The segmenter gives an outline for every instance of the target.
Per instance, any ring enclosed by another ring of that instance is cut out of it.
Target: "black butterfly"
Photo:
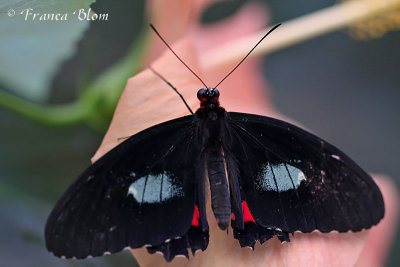
[[[318,230],[324,233],[335,230],[340,232],[357,231],[368,228],[378,223],[384,215],[384,203],[380,191],[370,176],[340,150],[316,136],[286,122],[263,116],[225,111],[219,104],[219,90],[207,87],[198,91],[200,108],[193,114],[156,125],[134,135],[110,151],[83,172],[62,196],[49,216],[45,231],[47,249],[56,256],[68,258],[83,258],[117,252],[127,247],[136,248],[145,246],[150,253],[162,252],[166,260],[170,261],[177,255],[188,256],[188,251],[205,250],[208,245],[209,235],[205,204],[207,176],[211,193],[211,206],[219,226],[223,231],[231,224],[234,236],[242,246],[254,247],[256,241],[263,243],[276,235],[280,241],[289,241],[289,234],[298,231],[306,233]]]

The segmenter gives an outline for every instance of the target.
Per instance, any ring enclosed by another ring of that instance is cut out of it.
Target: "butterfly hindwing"
[[[310,232],[317,230],[324,232],[335,230],[340,232],[357,231],[370,227],[378,223],[384,215],[384,206],[381,193],[371,177],[347,156],[329,143],[293,125],[276,119],[255,115],[230,112],[228,116],[228,125],[232,141],[231,148],[237,155],[238,176],[241,189],[242,198],[246,203],[257,225],[270,229],[276,229],[288,233],[297,231]]]
[[[146,245],[155,245],[162,244],[165,240],[184,235],[191,226],[194,211],[196,191],[194,162],[199,152],[197,146],[193,141],[194,124],[192,116],[187,116],[151,127],[131,137],[113,149],[83,172],[64,194],[51,213],[47,222],[45,232],[46,244],[49,251],[58,256],[81,258],[89,256],[98,256],[108,252],[113,253],[119,251],[128,246],[134,248]]]

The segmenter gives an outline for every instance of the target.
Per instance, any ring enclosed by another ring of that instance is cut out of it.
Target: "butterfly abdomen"
[[[219,227],[224,231],[228,226],[230,221],[231,207],[230,196],[228,186],[227,175],[225,169],[225,163],[221,143],[221,127],[222,121],[225,115],[225,110],[220,107],[213,109],[206,108],[204,109],[200,109],[195,113],[200,120],[201,128],[202,130],[200,134],[203,141],[202,147],[204,148],[202,152],[205,160],[205,164],[209,181],[211,194],[211,206]]]
[[[211,205],[218,224],[221,229],[224,230],[228,227],[230,220],[231,209],[229,193],[228,186],[223,157],[222,153],[221,148],[215,147],[217,148],[210,148],[206,150],[206,163],[208,176],[210,184],[211,198]]]

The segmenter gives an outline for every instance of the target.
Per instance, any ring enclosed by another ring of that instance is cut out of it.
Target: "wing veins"
[[[252,141],[255,141],[260,145],[264,147],[264,149],[265,149],[276,156],[277,157],[284,162],[289,163],[276,153],[272,150],[263,144],[260,140],[245,129],[240,125],[234,121],[231,121],[233,126],[237,127],[238,128],[248,136],[254,140]]]
[[[284,162],[284,165],[290,179],[294,190],[296,195],[296,197],[300,206],[304,220],[307,226],[308,226],[308,222],[305,215],[304,208],[300,199],[297,188],[295,187],[293,179],[288,169],[287,164],[288,163]],[[297,213],[296,215],[296,220],[297,218]],[[299,225],[298,222],[297,224]]]
[[[359,178],[358,179],[358,181],[360,181],[370,189],[370,191],[373,191],[370,184],[365,181],[362,176],[357,173],[359,172],[355,172],[355,177]],[[357,216],[361,222],[362,221],[363,221],[361,217],[360,216],[361,213],[363,213],[360,209],[359,201],[357,201],[357,203],[356,208],[353,204],[352,206],[353,208],[361,212],[356,212]],[[371,213],[368,213],[368,216],[370,220],[370,223],[371,225],[374,220]],[[354,180],[350,179],[350,180],[354,185],[355,181]],[[343,164],[342,160],[341,162],[340,160],[340,164]]]
[[[241,126],[236,123],[233,124],[236,125],[241,130],[260,145],[270,152],[275,155],[285,163],[289,163],[277,154],[275,153],[271,150],[265,145],[256,137],[250,133],[245,129]],[[342,213],[343,215],[343,208],[335,194],[333,194],[333,196],[337,205]],[[317,219],[315,216],[316,212],[314,204],[312,204],[312,209],[314,210],[313,215],[316,226],[316,227],[318,230],[317,225],[318,227]],[[325,187],[326,191],[327,189],[326,183],[323,183]],[[348,218],[346,218],[346,221],[349,223]],[[321,203],[320,201],[317,202]],[[335,188],[336,190],[336,185]],[[350,224],[347,225],[352,225]]]
[[[339,192],[338,196],[334,193],[332,199],[334,203],[339,206],[340,213],[350,215],[345,217],[346,223],[346,229],[355,229],[355,227],[359,227],[359,222],[368,221],[368,225],[372,225],[377,222],[377,212],[374,213],[368,212],[368,208],[363,205],[358,199],[348,207],[353,209],[361,212],[357,212],[358,222],[351,223],[353,217],[352,213],[343,213],[345,208],[338,204],[347,202],[345,201],[340,201],[349,198],[338,190],[338,184],[334,183],[329,183],[333,186],[328,187],[328,185],[324,182],[324,189],[329,191],[334,190]],[[372,202],[382,200],[375,194],[376,188],[372,182],[368,179],[372,179],[367,174],[342,152],[328,143],[329,147],[324,149],[330,153],[340,155],[341,158],[350,161],[349,165],[344,164],[342,159],[339,164],[342,164],[351,171],[347,177],[349,181],[343,180],[346,184],[350,182],[355,187],[359,181],[361,183],[367,188],[368,192],[374,192],[373,194],[369,195],[365,193],[358,194]],[[261,142],[251,133],[241,126],[240,122],[230,118],[232,126],[243,132],[273,154],[275,155],[284,162],[290,165],[290,161],[284,160],[276,153],[272,151]],[[319,139],[319,138],[309,133],[308,134],[312,136],[305,135],[305,131],[299,128],[301,136],[303,136],[308,140],[312,141],[312,137]],[[274,124],[275,127],[283,129],[288,128],[275,123]],[[334,165],[333,167],[335,171],[341,172],[339,166]],[[248,120],[254,123],[259,123],[259,121],[251,118]],[[360,213],[367,213],[367,218],[362,217]],[[312,208],[315,212],[314,204],[310,203]],[[318,225],[315,215],[314,216],[315,224]],[[333,223],[336,228],[338,223]],[[326,164],[324,160],[322,164]],[[320,200],[319,203],[323,203]]]
[[[271,164],[268,161],[268,164],[271,170],[274,181],[278,195],[279,200],[282,211],[284,223],[286,227],[287,230],[288,228],[285,212],[282,202],[281,194],[279,190],[277,180],[276,182],[276,177]]]
[[[260,144],[264,146],[264,148],[268,150],[282,160],[288,163],[286,160],[284,160],[277,154],[272,151],[261,142],[259,141],[257,137],[254,136],[245,129],[236,121],[232,119],[230,119],[233,125],[237,127],[253,138]],[[360,169],[359,171],[356,167],[356,169],[352,169],[355,177],[359,178],[359,180],[363,182],[366,186],[370,188],[370,191],[374,191],[374,189],[371,184],[366,182],[366,181],[361,174],[359,174]],[[348,157],[341,152],[342,151],[338,151],[338,149],[333,147],[335,151],[335,153],[339,153],[341,157]],[[282,129],[286,129],[287,127],[274,123],[273,126]],[[255,123],[259,122],[254,120],[250,119],[251,122]],[[308,133],[309,134],[314,137],[318,138],[312,134]],[[278,121],[280,121],[279,120],[271,118],[269,118]],[[298,129],[302,130],[303,132],[305,131],[300,128]],[[339,161],[343,164],[342,160]],[[289,125],[291,124],[287,123],[285,123]],[[306,138],[309,139],[309,138],[310,137]]]
[[[144,201],[145,192],[147,184],[149,174],[147,174],[145,179],[145,183],[143,189],[141,203],[142,205]]]
[[[334,186],[335,191],[339,192],[338,196],[337,197],[335,193],[334,195],[335,201],[339,204],[342,199],[344,204],[346,202],[351,205],[352,209],[359,211],[359,209],[358,200],[356,207],[353,203],[353,201],[347,201],[345,200],[345,196],[339,191],[337,186],[334,182],[333,184],[333,188]],[[362,221],[361,217],[359,212],[355,212],[355,213],[359,219],[359,221]],[[352,223],[346,215],[346,220],[349,225],[352,225]],[[341,212],[344,212],[343,205],[339,205]],[[368,213],[368,218],[369,216],[371,223],[373,220],[370,213]],[[360,178],[357,180],[364,180],[357,174],[354,176]],[[326,185],[326,183],[322,183],[326,186],[324,187],[327,188]],[[354,183],[351,178],[350,181],[351,181]]]
[[[339,192],[339,196],[338,196],[334,193],[332,194],[337,206],[338,206],[341,213],[342,214],[347,214],[344,211],[343,205],[340,203],[346,203],[345,199],[344,199],[341,197],[342,195],[338,189],[336,183],[331,183],[332,187],[331,185],[332,188],[328,188],[327,184],[325,182],[321,181],[321,183],[324,187],[327,192],[333,191],[330,189],[334,189],[334,191]],[[341,217],[346,217],[345,219],[347,223],[347,225],[351,228],[352,223],[351,222],[347,216],[343,216]],[[325,210],[326,212],[326,205],[321,205]],[[351,204],[352,207],[354,208],[355,207]],[[325,161],[322,163],[325,164]],[[321,203],[320,200],[319,202]],[[356,176],[358,176],[357,174]],[[351,201],[349,202],[351,203]],[[329,212],[328,213],[329,215]]]
[[[285,163],[286,163],[290,164],[276,153],[270,149],[265,145],[256,137],[249,132],[240,125],[234,121],[232,119],[232,125],[238,127],[239,129],[240,130],[246,134],[260,145],[266,149],[268,151],[269,151],[276,156]],[[340,208],[341,212],[343,212],[343,208],[342,205],[338,205],[339,204],[339,200],[337,198],[335,194],[333,194],[335,199],[336,203]],[[317,219],[314,214],[316,214],[316,211],[314,205],[312,205],[312,210],[313,208],[314,212],[313,214],[316,226],[317,228]],[[348,218],[346,218],[346,221],[348,221]],[[326,185],[324,182],[325,187],[326,189]],[[335,188],[336,190],[336,187]]]
[[[240,142],[239,142],[245,155],[247,163],[248,162],[249,162],[249,158],[247,153],[243,145],[244,142],[242,138],[234,132],[234,133],[239,140],[240,138]],[[254,170],[253,170],[251,165],[249,164],[248,165],[250,168],[250,172],[251,170],[252,174],[254,174]]]
[[[162,197],[163,183],[164,177],[164,173],[163,171],[161,179],[160,192],[160,203],[162,201]]]
[[[313,136],[315,138],[319,138],[312,133],[308,133],[302,129],[296,126],[289,123],[272,118],[268,118],[273,121],[273,126],[277,128],[285,130],[288,126],[293,127],[297,128],[302,131],[300,132],[305,132],[309,135]],[[360,170],[358,166],[355,166],[358,168],[353,169],[355,176],[356,176],[366,185],[372,190],[370,191],[374,191],[374,189],[371,183],[367,183],[363,176],[358,172],[362,172],[364,171]],[[335,151],[334,153],[339,153],[340,157],[343,158],[343,157],[347,158],[351,161],[353,161],[350,159],[342,152],[325,141],[324,142],[324,143],[331,146]],[[253,123],[259,123],[259,121],[254,119],[255,118],[249,118],[248,120]],[[230,119],[233,123],[237,124],[240,126],[237,122],[236,120]],[[285,123],[287,126],[285,126],[278,124],[278,122],[283,123]],[[311,138],[308,136],[305,137],[309,140]],[[343,160],[339,160],[343,165]],[[259,117],[259,115],[253,115],[251,116],[255,116]]]
[[[147,168],[146,172],[149,173],[152,171],[155,166],[156,166],[163,160],[176,148],[175,144],[180,142],[174,142],[165,153],[162,157],[161,157],[149,167]],[[194,127],[191,125],[189,126],[183,130],[184,132],[184,136],[183,134],[179,140],[180,141],[186,137],[186,135],[188,135],[192,132],[187,133],[187,129],[188,130]],[[138,177],[140,178],[144,176],[142,172],[141,174],[136,177]],[[192,139],[192,135],[191,137],[190,141]]]

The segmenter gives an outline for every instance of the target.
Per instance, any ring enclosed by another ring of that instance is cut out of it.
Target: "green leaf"
[[[0,0],[0,84],[17,94],[34,101],[45,101],[48,95],[50,82],[62,61],[69,57],[75,50],[75,45],[89,25],[90,21],[86,19],[82,20],[78,19],[79,10],[84,9],[86,14],[89,10],[89,6],[95,0],[71,0],[67,1],[41,0],[26,1],[8,0]],[[58,19],[54,16],[51,21],[48,14],[59,14]],[[43,20],[45,15],[48,20]],[[40,14],[35,16],[32,14]]]
[[[93,128],[103,133],[107,128],[119,98],[124,88],[128,78],[132,76],[139,71],[143,58],[146,53],[143,52],[147,46],[148,39],[147,37],[148,31],[147,27],[139,35],[138,39],[127,52],[125,56],[89,84],[81,93],[76,101],[69,103],[58,105],[44,105],[31,102],[4,91],[0,90],[0,107],[4,107],[29,119],[46,125],[57,126],[67,126],[85,122]]]

